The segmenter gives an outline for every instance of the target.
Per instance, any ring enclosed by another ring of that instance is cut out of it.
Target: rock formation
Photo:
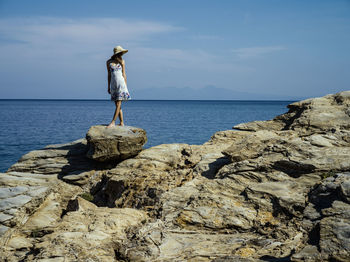
[[[90,158],[101,162],[110,161],[120,161],[129,158],[138,154],[142,150],[142,146],[146,143],[147,139],[146,137],[146,133],[143,129],[132,127],[117,126],[113,128],[108,128],[101,126],[92,126],[87,133],[86,137],[89,147],[89,149],[86,155]]]
[[[0,253],[3,261],[350,261],[350,90],[338,94],[306,100],[291,104],[288,112],[271,120],[246,123],[235,126],[235,130],[220,131],[214,134],[210,140],[202,145],[164,144],[140,151],[146,140],[144,130],[128,127],[119,127],[106,131],[97,126],[90,129],[86,138],[62,145],[54,145],[26,154],[4,174],[0,174],[0,222],[1,246]]]

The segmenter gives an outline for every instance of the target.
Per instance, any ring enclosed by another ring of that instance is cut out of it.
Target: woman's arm
[[[110,60],[109,60],[106,62],[108,74],[108,93],[110,94],[111,93],[110,89],[111,75],[109,68],[109,66]]]
[[[127,84],[127,80],[125,70],[125,62],[126,61],[122,60],[122,69],[123,75],[125,82],[125,84]]]

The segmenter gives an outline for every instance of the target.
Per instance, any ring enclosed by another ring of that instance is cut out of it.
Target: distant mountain
[[[246,92],[236,91],[228,89],[211,86],[201,88],[197,89],[188,87],[184,88],[172,87],[156,88],[136,89],[132,91],[132,99],[155,100],[301,100],[305,98],[295,96],[295,97],[279,95],[265,94],[254,94]]]

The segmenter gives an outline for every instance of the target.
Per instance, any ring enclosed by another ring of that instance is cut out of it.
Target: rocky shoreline
[[[67,144],[53,145],[27,153],[5,173],[0,173],[0,261],[350,261],[350,90],[332,95],[297,102],[288,106],[289,112],[267,121],[258,121],[236,125],[234,129],[215,133],[210,140],[202,145],[166,144],[142,150],[142,146],[147,140],[145,130],[133,127],[117,127],[109,130],[102,126],[92,126],[85,137]]]

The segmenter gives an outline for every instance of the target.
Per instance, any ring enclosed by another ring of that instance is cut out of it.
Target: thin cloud
[[[51,52],[58,54],[62,52],[68,52],[73,53],[80,50],[87,52],[100,50],[121,43],[131,42],[134,44],[149,40],[153,35],[183,30],[183,28],[164,23],[144,20],[130,20],[118,18],[101,18],[79,19],[74,19],[51,17],[35,17],[31,18],[14,18],[0,19],[0,46],[12,48],[28,48],[28,52],[36,52],[40,53]],[[16,47],[11,47],[11,45],[16,45]]]
[[[225,61],[223,57],[201,49],[182,49],[160,48],[135,47],[130,57],[137,59],[139,65],[148,65],[148,68],[152,68],[155,70],[185,70],[193,71],[202,70],[206,72],[215,72],[219,71],[224,72],[252,72],[252,68],[243,65],[231,63],[233,61]],[[153,61],[150,65],[149,61]]]
[[[75,19],[55,17],[32,17],[30,18],[8,18],[0,19],[0,55],[4,58],[3,61],[9,61],[17,62],[12,55],[20,53],[22,58],[37,65],[54,58],[53,64],[60,64],[70,68],[76,67],[83,63],[95,63],[109,57],[113,46],[119,43],[133,51],[127,56],[137,66],[151,68],[155,70],[170,70],[186,68],[190,70],[221,71],[248,71],[252,69],[233,64],[222,57],[201,49],[184,49],[147,47],[146,43],[152,42],[156,35],[181,32],[187,29],[162,22],[143,20],[130,20],[118,18],[87,18]]]
[[[101,37],[114,37],[115,34],[122,40],[135,40],[146,37],[153,34],[182,30],[185,28],[177,27],[163,23],[144,20],[130,20],[118,18],[100,18],[78,19],[73,19],[54,17],[34,17],[32,18],[14,18],[0,19],[0,31],[2,35],[6,35],[18,40],[29,40],[35,40],[41,36],[47,39],[64,39],[68,38],[76,41],[97,40]]]
[[[210,40],[208,41],[213,40],[223,40],[223,37],[215,35],[206,35],[200,34],[196,34],[194,35],[193,36],[192,34],[191,39],[200,40],[205,40],[203,41]]]
[[[243,59],[248,58],[253,58],[272,53],[279,51],[286,50],[287,48],[283,46],[264,46],[260,47],[255,47],[243,48],[233,49],[232,52],[238,57]]]

